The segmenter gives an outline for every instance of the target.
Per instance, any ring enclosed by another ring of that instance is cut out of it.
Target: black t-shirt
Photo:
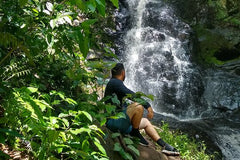
[[[105,92],[104,98],[105,97],[109,96],[113,97],[114,95],[115,94],[120,102],[121,107],[127,106],[123,104],[122,101],[125,96],[127,96],[127,94],[132,94],[134,98],[135,93],[126,87],[123,83],[124,82],[120,80],[115,78],[111,78],[106,87]],[[144,103],[142,104],[146,110],[149,106],[150,108],[150,104],[144,100]],[[109,100],[105,101],[108,103],[114,104],[110,98]]]

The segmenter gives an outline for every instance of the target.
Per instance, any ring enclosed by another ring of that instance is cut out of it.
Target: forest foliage
[[[113,67],[114,63],[109,62],[105,62],[101,59],[97,60],[87,60],[89,53],[101,53],[101,57],[114,55],[110,48],[110,44],[104,42],[105,36],[103,28],[107,21],[113,21],[109,8],[118,8],[118,0],[92,0],[88,1],[78,0],[59,0],[55,1],[35,0],[1,0],[0,5],[0,76],[1,80],[0,89],[0,143],[7,144],[18,149],[27,149],[33,157],[40,159],[107,159],[108,157],[100,142],[103,138],[103,133],[99,127],[105,123],[106,119],[115,108],[114,106],[105,105],[104,100],[100,100],[99,91],[108,75],[109,69]],[[0,152],[0,157],[4,155]]]

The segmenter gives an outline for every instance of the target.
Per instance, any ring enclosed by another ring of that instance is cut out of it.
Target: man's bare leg
[[[166,149],[164,153],[171,155],[180,155],[180,153],[173,147],[167,143],[162,140],[157,132],[151,123],[147,118],[142,118],[141,122],[140,123],[139,129],[144,129],[147,135],[159,145],[162,147],[164,147]]]
[[[150,138],[156,142],[156,141],[160,139],[160,136],[159,135],[153,126],[147,118],[142,118],[141,123],[140,121],[139,129],[144,129],[147,134]]]

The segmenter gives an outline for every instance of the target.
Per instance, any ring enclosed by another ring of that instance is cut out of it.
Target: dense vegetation
[[[196,47],[196,60],[204,65],[208,65],[212,66],[212,64],[217,65],[221,65],[230,62],[234,61],[239,60],[240,56],[240,43],[239,39],[240,23],[240,0],[191,0],[187,1],[183,0],[165,0],[174,5],[180,16],[192,27],[196,37],[196,41],[195,43]]]
[[[108,68],[112,68],[113,63],[107,63],[102,60],[94,61],[88,61],[87,58],[89,52],[93,53],[100,52],[102,56],[108,56],[112,54],[107,43],[103,43],[104,37],[103,27],[109,18],[106,8],[109,5],[111,8],[118,7],[118,0],[113,0],[106,2],[103,0],[79,1],[73,0],[69,1],[63,0],[56,1],[20,0],[1,0],[0,18],[0,63],[1,67],[0,72],[1,84],[0,89],[1,125],[0,143],[5,143],[18,148],[28,148],[35,158],[41,159],[54,158],[93,159],[107,159],[106,153],[100,142],[104,134],[97,125],[104,124],[108,113],[98,114],[104,110],[110,111],[114,110],[114,106],[107,106],[100,99],[98,92],[99,89],[108,75]]]
[[[114,8],[118,8],[118,0],[112,0],[108,1],[102,0],[58,0],[54,1],[36,0],[0,0],[0,77],[1,81],[0,88],[0,143],[6,144],[19,150],[27,150],[27,154],[39,159],[99,159],[103,160],[109,158],[101,143],[103,139],[104,134],[99,127],[105,123],[107,117],[111,116],[116,107],[110,105],[106,105],[101,97],[105,80],[108,76],[109,69],[113,67],[114,63],[105,61],[102,59],[108,57],[116,58],[111,49],[111,42],[107,40],[107,36],[104,31],[104,28],[114,25],[112,14]],[[138,153],[132,145],[131,140],[126,139],[133,150]],[[0,151],[0,159],[7,156]],[[89,60],[89,55],[95,55],[94,59]],[[121,149],[115,146],[115,150],[120,151]]]

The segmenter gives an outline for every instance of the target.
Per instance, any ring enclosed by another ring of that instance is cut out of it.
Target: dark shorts
[[[126,118],[112,119],[108,119],[106,123],[107,128],[114,132],[118,132],[118,131],[124,134],[127,134],[131,132],[132,131],[132,127],[129,117],[126,113],[126,108],[123,112],[126,116]]]

